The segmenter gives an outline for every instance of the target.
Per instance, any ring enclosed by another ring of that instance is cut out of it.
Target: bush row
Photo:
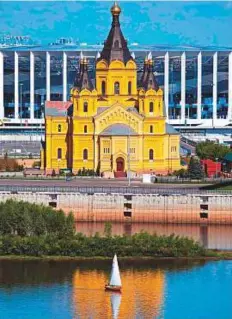
[[[205,249],[197,243],[188,238],[181,238],[173,235],[169,236],[156,236],[144,232],[129,236],[101,237],[97,234],[91,237],[87,237],[82,234],[73,235],[73,237],[61,239],[51,235],[43,236],[20,237],[18,236],[2,236],[0,239],[0,255],[18,255],[41,256],[67,256],[94,257],[98,256],[107,257],[112,257],[115,252],[120,256],[139,256],[162,257],[188,257],[205,256]]]

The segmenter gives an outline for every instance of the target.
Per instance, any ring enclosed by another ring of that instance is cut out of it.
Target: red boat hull
[[[121,287],[119,286],[114,286],[106,285],[105,288],[106,291],[108,291],[121,292]]]

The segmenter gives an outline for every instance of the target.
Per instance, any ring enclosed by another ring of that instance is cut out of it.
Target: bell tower
[[[123,103],[127,106],[132,103],[127,103],[127,100],[137,96],[137,66],[128,48],[127,44],[120,27],[119,17],[122,9],[116,3],[111,7],[112,21],[111,28],[99,58],[97,59],[96,66],[96,88],[99,95],[107,99],[108,103],[112,104],[116,102]]]

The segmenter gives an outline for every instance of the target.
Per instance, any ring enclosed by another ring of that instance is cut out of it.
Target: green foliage
[[[80,233],[75,233],[74,217],[71,212],[67,217],[61,210],[56,211],[49,207],[22,202],[18,202],[9,200],[4,203],[0,203],[0,255],[17,255],[40,256],[67,256],[94,257],[98,256],[107,257],[112,257],[114,253],[124,256],[147,256],[156,257],[203,256],[207,253],[204,248],[196,242],[189,238],[172,235],[168,236],[158,236],[155,234],[151,235],[145,232],[138,233],[131,236],[111,236],[112,228],[111,223],[106,223],[105,226],[104,236],[102,238],[97,232],[94,236],[88,237]]]
[[[88,169],[82,168],[84,169],[80,169],[77,174],[77,176],[97,176],[97,173],[92,169]]]
[[[188,173],[186,169],[182,168],[183,169],[180,169],[176,171],[173,172],[174,175],[180,177],[180,178],[184,178],[188,177]]]
[[[106,222],[105,224],[104,231],[104,235],[107,237],[111,237],[112,233],[112,224],[110,222]]]
[[[230,148],[224,145],[218,144],[213,141],[206,141],[204,142],[198,143],[196,147],[196,153],[200,159],[210,159],[215,161],[218,159],[223,159],[226,154],[230,152]]]
[[[89,237],[79,233],[69,238],[58,238],[54,235],[21,237],[17,236],[11,236],[7,235],[0,238],[0,255],[18,255],[41,256],[67,256],[94,257],[98,256],[107,257],[112,257],[116,253],[121,256],[129,256],[134,257],[139,256],[162,257],[179,257],[183,256],[188,257],[201,256],[205,256],[206,252],[204,248],[196,242],[191,239],[184,237],[179,237],[174,235],[164,236],[151,235],[145,232],[141,232],[131,236],[126,236],[100,237],[99,234]]]
[[[192,156],[189,163],[188,170],[188,175],[190,179],[202,179],[204,176],[204,172],[202,168],[201,164],[198,158],[193,156]]]
[[[64,212],[60,211],[54,211],[51,207],[47,207],[40,205],[31,204],[26,202],[21,201],[19,202],[11,200],[7,200],[6,202],[0,204],[0,235],[16,235],[21,237],[32,236],[39,236],[43,235],[52,234],[59,238],[66,237],[74,235],[74,219],[72,214],[65,216]]]

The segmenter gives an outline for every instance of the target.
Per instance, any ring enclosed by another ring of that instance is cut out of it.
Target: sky
[[[232,47],[231,25],[232,17],[232,2],[228,1],[212,2],[206,2],[198,1],[194,2],[188,1],[177,2],[173,1],[151,2],[142,1],[136,2],[131,1],[119,3],[122,9],[122,13],[120,19],[123,32],[129,42],[137,42],[141,44],[211,46]],[[15,2],[9,1],[0,1],[0,35],[4,32],[14,35],[27,35],[31,36],[33,40],[42,44],[47,44],[60,37],[71,37],[76,40],[90,44],[100,43],[104,41],[108,33],[110,27],[111,19],[110,8],[113,2],[99,1],[94,2],[82,1],[19,1]]]

